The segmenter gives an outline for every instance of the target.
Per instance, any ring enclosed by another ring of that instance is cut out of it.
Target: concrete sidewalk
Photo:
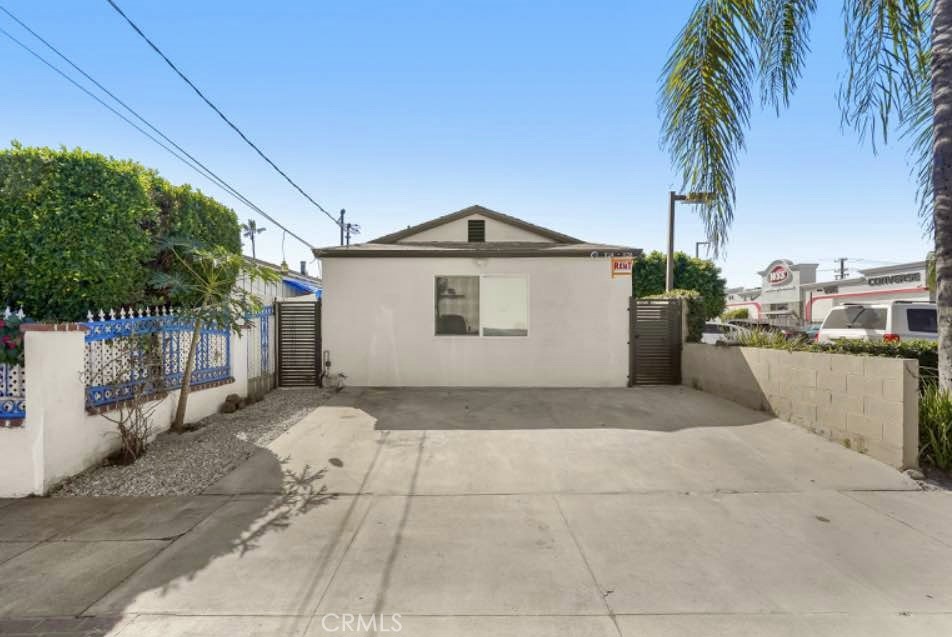
[[[668,387],[625,390],[516,391],[512,390],[347,390],[330,405],[318,409],[201,497],[183,498],[33,499],[0,503],[0,618],[0,633],[145,636],[402,634],[411,637],[458,636],[827,635],[952,635],[952,493],[920,493],[915,484],[888,467],[784,423],[689,389]],[[377,617],[377,632],[342,629],[345,614]]]

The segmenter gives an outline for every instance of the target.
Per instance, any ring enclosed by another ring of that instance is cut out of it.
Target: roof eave
[[[566,248],[558,249],[515,248],[502,250],[494,249],[394,249],[380,248],[352,250],[338,247],[324,248],[315,248],[312,253],[319,258],[397,258],[401,257],[418,258],[540,258],[579,257],[592,258],[593,254],[599,256],[604,252],[622,253],[626,256],[640,257],[642,253],[641,249],[618,246],[604,246],[602,250],[589,246],[579,249]]]

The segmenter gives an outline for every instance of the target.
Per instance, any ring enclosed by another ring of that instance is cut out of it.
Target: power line
[[[132,28],[179,76],[199,97],[261,157],[293,187],[303,196],[336,224],[341,225],[337,219],[306,192],[280,168],[225,115],[162,51],[123,11],[114,0],[106,0],[112,7]]]
[[[0,9],[74,68],[144,124],[192,161],[187,160],[159,140],[53,64],[27,45],[0,27],[0,32],[12,41],[69,82],[182,162],[210,181],[218,186],[286,232],[309,248],[313,249],[313,245],[286,227],[243,195],[236,189],[163,133],[128,105],[82,69],[8,10],[0,4]]]

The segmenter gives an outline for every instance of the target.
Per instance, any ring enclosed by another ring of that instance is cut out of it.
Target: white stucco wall
[[[118,448],[115,424],[103,416],[87,414],[85,407],[85,381],[83,376],[85,357],[84,331],[61,332],[29,331],[25,334],[26,370],[26,417],[21,427],[0,429],[0,497],[15,497],[45,493],[55,484],[100,462]],[[247,348],[238,336],[232,335],[231,351],[231,371],[234,382],[193,392],[189,395],[186,422],[195,422],[216,412],[228,394],[247,395]],[[171,424],[179,391],[171,391],[156,407],[153,420],[156,434],[168,429]]]
[[[373,386],[626,386],[628,366],[628,301],[631,290],[630,277],[611,278],[610,263],[606,258],[476,258],[324,258],[323,348],[330,352],[331,373],[344,372],[350,385]],[[435,275],[526,274],[529,282],[529,336],[520,337],[435,336]]]
[[[423,231],[402,239],[398,242],[449,241],[466,242],[468,238],[468,221],[476,219],[486,220],[486,242],[511,242],[515,241],[552,243],[552,240],[512,225],[505,223],[478,214],[474,214]]]

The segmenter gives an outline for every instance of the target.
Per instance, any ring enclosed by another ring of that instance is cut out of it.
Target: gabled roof
[[[401,240],[426,230],[472,215],[477,214],[533,233],[561,244],[582,244],[581,240],[525,221],[478,205],[473,205],[466,208],[396,232],[372,240],[367,243],[376,244],[394,244]]]

